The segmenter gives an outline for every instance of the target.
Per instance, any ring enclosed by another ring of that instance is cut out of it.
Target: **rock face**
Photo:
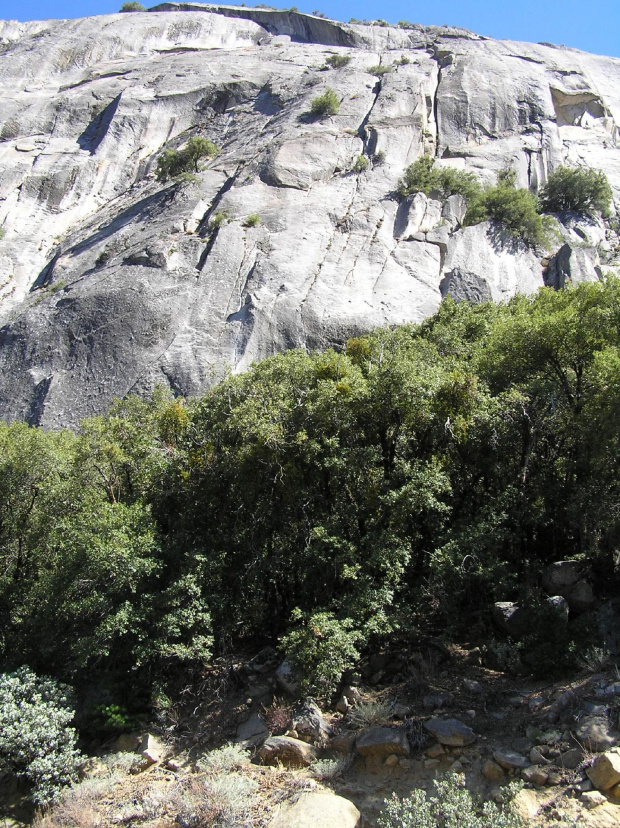
[[[487,183],[507,164],[515,166],[519,186],[539,187],[552,169],[566,162],[605,170],[620,203],[620,61],[562,48],[492,40],[447,27],[405,29],[344,24],[299,13],[235,7],[167,3],[146,13],[118,14],[67,21],[0,22],[0,396],[0,416],[51,426],[76,424],[83,416],[106,409],[113,396],[146,392],[161,383],[186,396],[201,392],[227,369],[242,370],[253,361],[290,347],[339,346],[347,337],[381,325],[421,320],[435,311],[443,297],[499,300],[549,284],[598,279],[616,254],[617,235],[597,220],[561,215],[560,236],[544,261],[489,223],[463,229],[463,203],[418,195],[401,204],[393,196],[405,167],[427,151],[442,165],[470,170]],[[165,148],[180,148],[193,136],[205,136],[221,147],[221,154],[190,182],[161,184],[154,177],[158,154]],[[316,121],[308,116],[311,100],[330,86],[341,100],[339,114]],[[397,60],[407,57],[379,80],[367,72],[369,65]],[[324,61],[333,53],[352,58],[346,68],[326,70]],[[351,171],[360,153],[370,161],[367,171]],[[250,214],[260,215],[259,225],[245,226]]]

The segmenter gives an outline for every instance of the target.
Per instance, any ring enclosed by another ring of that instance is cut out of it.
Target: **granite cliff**
[[[488,222],[462,228],[463,206],[456,195],[444,203],[419,194],[399,203],[394,192],[405,167],[426,151],[441,164],[475,172],[482,182],[493,183],[501,168],[514,167],[518,185],[536,190],[563,163],[604,170],[613,188],[615,209],[620,209],[620,61],[551,45],[491,40],[460,29],[346,24],[294,12],[186,3],[166,3],[143,13],[21,23],[0,20],[0,390],[0,416],[49,426],[76,425],[83,416],[105,410],[114,396],[147,392],[161,382],[184,396],[201,392],[230,366],[235,371],[284,348],[338,346],[351,335],[382,325],[421,320],[436,310],[443,297],[501,300],[542,286],[597,279],[617,263],[619,252],[616,222],[564,214],[550,251],[531,251]],[[192,136],[205,136],[220,146],[222,152],[190,181],[159,183],[154,173],[163,148],[182,148]],[[340,99],[339,114],[319,120],[309,117],[310,102],[329,86]],[[326,68],[326,59],[335,54],[351,57],[343,68]],[[372,65],[393,66],[380,78],[367,71]],[[363,153],[369,169],[354,172],[355,160]]]

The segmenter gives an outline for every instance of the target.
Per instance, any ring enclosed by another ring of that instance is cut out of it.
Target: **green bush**
[[[232,218],[229,209],[217,210],[210,220],[209,225],[210,229],[214,230],[220,228],[226,224],[231,222]],[[248,225],[251,226],[256,226],[254,225]]]
[[[501,809],[493,803],[489,802],[482,803],[474,798],[463,784],[457,774],[451,774],[445,778],[435,783],[437,795],[427,798],[423,790],[414,790],[408,799],[401,799],[395,794],[387,801],[378,819],[379,828],[521,828],[522,822],[516,813],[508,807]],[[510,791],[514,797],[515,788]]]
[[[283,637],[281,646],[292,669],[293,674],[300,679],[300,689],[302,694],[315,694],[320,697],[330,697],[336,690],[344,671],[354,666],[359,658],[359,652],[356,647],[363,637],[360,631],[355,629],[352,619],[338,619],[330,612],[320,612],[308,615],[295,610],[291,619],[298,624]]]
[[[158,160],[156,174],[157,180],[163,183],[172,178],[177,178],[186,174],[199,171],[199,161],[204,158],[212,158],[219,154],[220,150],[214,143],[207,139],[195,136],[190,138],[185,147],[179,151],[172,149],[165,149]]]
[[[579,168],[561,167],[550,175],[546,184],[541,193],[541,204],[544,212],[553,212],[574,211],[578,212],[597,211],[605,216],[609,215],[613,194],[606,175],[601,171]]]
[[[537,197],[527,189],[515,187],[516,174],[511,170],[505,170],[499,173],[497,186],[485,189],[468,202],[468,210],[464,221],[464,225],[474,225],[486,219],[490,219],[502,224],[505,229],[531,247],[548,244],[550,222],[542,218],[539,212],[539,205]]]
[[[256,213],[250,213],[246,218],[244,222],[244,227],[249,228],[256,227],[260,225],[260,214]]]
[[[356,173],[362,173],[368,170],[369,166],[369,161],[364,155],[360,154],[356,159],[352,169]]]
[[[332,68],[336,69],[343,68],[349,64],[352,58],[348,55],[334,54],[327,57],[325,61],[326,65]]]
[[[0,674],[0,770],[27,779],[32,785],[32,799],[36,804],[45,805],[57,798],[62,787],[75,781],[82,758],[76,747],[77,734],[69,725],[75,713],[72,708],[69,688],[49,678],[39,677],[26,666],[13,673]]]
[[[127,13],[130,12],[139,12],[146,11],[146,7],[136,0],[131,0],[128,2],[124,2],[119,12]]]
[[[422,192],[428,196],[432,191],[439,191],[444,199],[454,194],[460,194],[469,202],[478,197],[481,191],[480,184],[473,174],[448,167],[440,168],[435,167],[435,159],[428,155],[423,155],[407,168],[403,177],[398,184],[398,195],[403,198],[415,192]]]
[[[393,66],[389,64],[376,64],[368,67],[366,71],[370,74],[381,77],[388,73],[392,71]]]
[[[340,102],[336,93],[332,88],[327,88],[323,94],[314,98],[311,103],[310,110],[313,115],[322,118],[329,116],[335,115],[339,112]]]

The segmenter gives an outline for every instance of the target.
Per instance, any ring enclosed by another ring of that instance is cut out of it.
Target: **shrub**
[[[402,54],[401,53],[401,57],[396,61],[395,62],[396,65],[407,65],[411,63],[411,61],[406,55]]]
[[[385,801],[385,806],[378,819],[379,828],[520,828],[522,822],[516,813],[509,807],[501,809],[493,803],[487,802],[483,804],[474,799],[467,789],[461,785],[457,774],[451,774],[443,780],[435,782],[437,796],[426,797],[424,790],[414,790],[408,799],[401,799],[394,793],[391,799]],[[515,788],[510,791],[514,797]]]
[[[70,698],[70,689],[50,678],[39,677],[26,666],[14,672],[0,675],[0,771],[7,771],[30,781],[33,786],[31,797],[36,804],[46,805],[58,797],[61,787],[75,781],[82,756],[76,748],[76,731],[68,726],[74,715]]]
[[[282,647],[295,675],[301,679],[300,686],[302,694],[317,694],[326,698],[334,693],[344,671],[353,666],[359,658],[359,653],[355,646],[363,639],[361,633],[353,628],[353,621],[349,619],[338,620],[331,612],[318,612],[307,616],[295,610],[292,621],[302,621],[301,625],[288,632],[282,640]]]
[[[339,98],[332,88],[327,88],[323,94],[317,97],[312,100],[310,110],[313,115],[321,118],[338,114],[340,106]]]
[[[212,158],[219,154],[220,150],[214,143],[207,139],[195,136],[190,139],[185,147],[179,151],[169,148],[164,150],[158,160],[156,175],[158,181],[164,183],[171,178],[177,178],[192,171],[199,172],[198,162],[203,158]]]
[[[260,215],[257,213],[250,213],[246,218],[243,225],[247,228],[256,227],[260,224]]]
[[[378,64],[367,67],[367,73],[380,77],[392,71],[392,65],[386,64]]]
[[[488,218],[501,223],[506,230],[530,246],[544,245],[548,243],[549,222],[543,220],[538,211],[539,205],[537,197],[527,189],[516,189],[514,171],[508,170],[501,172],[498,177],[498,184],[483,191],[469,201],[464,223],[466,225],[476,224]]]
[[[211,751],[201,758],[199,765],[200,769],[211,775],[227,774],[240,768],[248,763],[248,754],[240,745],[234,744],[227,744],[220,748]]]
[[[541,204],[544,211],[549,212],[560,212],[570,210],[578,212],[597,211],[605,216],[609,215],[613,194],[606,175],[601,171],[579,168],[560,167],[549,176],[547,183],[541,193]]]
[[[119,12],[125,13],[134,12],[139,12],[146,11],[146,7],[136,0],[131,0],[128,2],[124,2]]]
[[[337,69],[342,68],[348,65],[352,58],[348,55],[333,54],[328,57],[325,61],[326,65],[332,68]]]
[[[360,154],[357,158],[352,168],[353,172],[357,173],[361,173],[367,171],[369,167],[369,161],[364,155]]]
[[[374,165],[380,165],[384,163],[386,159],[386,155],[385,151],[381,150],[372,156],[372,160]]]
[[[215,230],[220,228],[232,220],[229,210],[217,210],[211,219],[210,218],[209,225],[210,229]]]
[[[438,190],[445,199],[454,194],[460,194],[469,202],[478,197],[481,192],[480,185],[474,174],[449,168],[436,168],[434,160],[430,155],[423,155],[407,168],[403,177],[398,184],[398,194],[402,198],[416,192],[422,192],[428,196],[433,190]]]

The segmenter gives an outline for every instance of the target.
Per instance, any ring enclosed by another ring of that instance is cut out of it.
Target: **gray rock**
[[[586,774],[596,788],[600,790],[608,790],[620,783],[620,755],[612,752],[607,752],[595,758],[594,762],[586,769]]]
[[[587,809],[593,809],[603,804],[607,801],[606,797],[598,791],[594,791],[590,792],[585,792],[580,795],[580,800]]]
[[[361,823],[361,814],[352,802],[344,798],[325,791],[303,792],[297,799],[284,802],[279,808],[274,818],[269,824],[269,828],[358,828]]]
[[[476,735],[471,728],[456,719],[444,719],[434,718],[424,722],[424,727],[440,744],[456,747],[461,747],[469,745],[476,741]]]
[[[612,731],[608,719],[600,716],[588,716],[583,719],[575,730],[575,735],[578,741],[588,750],[601,751],[607,750],[618,743],[618,737],[616,733]]]
[[[511,749],[499,749],[493,752],[493,759],[502,767],[507,770],[525,768],[529,766],[529,761],[525,756]]]
[[[258,757],[262,764],[271,765],[281,764],[287,767],[298,768],[310,766],[319,757],[319,751],[315,747],[295,738],[284,736],[268,738],[259,750]]]
[[[263,743],[269,735],[269,730],[257,712],[247,720],[238,725],[236,732],[235,742],[240,743],[247,747],[253,747]]]
[[[292,696],[296,696],[298,689],[298,685],[295,679],[294,679],[290,665],[285,661],[278,666],[275,672],[275,678],[277,686],[286,693]]]
[[[458,28],[357,26],[290,11],[167,2],[148,14],[116,14],[66,21],[0,21],[0,96],[3,101],[0,150],[0,416],[49,426],[76,426],[84,416],[106,410],[114,396],[146,394],[161,383],[186,396],[202,393],[227,370],[240,371],[255,361],[294,346],[314,349],[344,342],[349,336],[385,325],[421,321],[437,309],[442,298],[503,300],[537,290],[544,282],[539,258],[491,223],[462,228],[465,207],[459,197],[413,196],[405,208],[390,197],[407,166],[427,150],[444,166],[471,171],[486,184],[508,163],[515,167],[519,186],[539,187],[559,164],[576,163],[604,169],[620,199],[620,149],[610,138],[613,112],[620,110],[620,69],[614,60],[555,47],[482,38]],[[613,247],[600,220],[562,214],[559,240],[548,252],[547,278],[557,284],[599,278],[601,251],[613,270]],[[204,135],[224,148],[189,184],[163,184],[154,179],[158,156],[165,147],[180,149],[192,135]],[[319,120],[308,119],[310,104],[329,84],[341,100],[339,115]],[[365,69],[383,53],[410,57],[377,84]],[[350,171],[355,157],[386,152],[385,162],[359,175]],[[352,58],[344,70],[321,72],[326,56],[341,50]],[[209,223],[217,211],[227,211],[232,220],[216,229]],[[260,226],[244,227],[249,213],[260,214]]]
[[[592,608],[595,603],[595,596],[591,584],[584,580],[580,580],[574,585],[565,597],[571,611],[578,613],[585,612]]]
[[[296,706],[293,715],[292,729],[296,731],[301,738],[321,745],[325,744],[333,733],[333,728],[326,720],[317,704],[312,699],[308,698]]]
[[[581,748],[575,747],[577,748],[572,748],[559,755],[557,760],[557,764],[565,768],[572,770],[576,769],[582,762],[584,758],[584,753]]]
[[[526,610],[513,602],[495,602],[492,614],[493,620],[498,628],[510,636],[517,639],[523,636],[529,630],[529,616]]]
[[[427,709],[431,710],[446,707],[452,704],[454,700],[452,694],[445,692],[435,692],[426,695],[422,701],[423,706]]]
[[[410,749],[406,734],[403,728],[373,727],[361,731],[357,736],[355,744],[357,752],[364,757],[378,758],[392,754],[404,756],[409,756]]]

